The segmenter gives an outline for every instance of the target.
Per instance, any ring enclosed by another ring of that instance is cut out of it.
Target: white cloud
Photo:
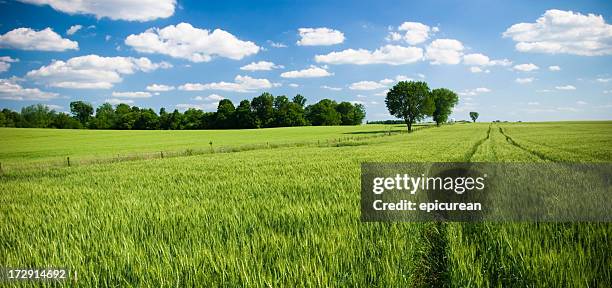
[[[267,41],[269,42],[271,47],[276,48],[287,48],[288,46],[282,43],[277,42]]]
[[[572,85],[565,85],[563,86],[555,86],[555,89],[560,90],[576,90],[576,87]]]
[[[373,51],[362,49],[348,49],[338,52],[334,52],[324,55],[315,55],[315,61],[319,63],[338,64],[354,64],[358,65],[377,64],[400,65],[412,63],[422,60],[423,56],[423,49],[416,47],[406,47],[394,45],[386,45]]]
[[[167,18],[173,15],[176,4],[176,0],[90,0],[86,1],[80,0],[20,0],[18,1],[39,5],[50,5],[53,9],[70,14],[88,14],[93,15],[97,18],[108,18],[114,20],[141,21],[148,21],[160,18]]]
[[[612,90],[605,90],[604,89],[603,94],[612,94]]]
[[[561,70],[560,66],[556,66],[557,65],[553,66],[549,66],[548,69],[551,71],[559,71]]]
[[[588,103],[584,101],[577,101],[576,104],[581,105],[587,105]]]
[[[460,63],[463,53],[464,48],[462,43],[460,41],[453,39],[436,39],[427,46],[425,55],[427,59],[431,61],[430,63],[435,65],[444,64],[456,64]]]
[[[4,56],[0,57],[0,73],[4,72],[9,70],[11,66],[11,63],[19,62],[19,59],[13,58],[12,58],[9,56]]]
[[[110,89],[114,84],[122,81],[122,75],[127,75],[132,74],[138,71],[147,72],[153,71],[160,68],[169,68],[173,66],[166,62],[155,63],[144,57],[139,58],[127,57],[104,57],[96,55],[87,55],[68,59],[67,61],[55,60],[50,64],[28,72],[27,77],[35,80],[44,82],[53,87],[84,89]]]
[[[612,25],[606,24],[602,15],[589,14],[585,15],[577,12],[557,10],[548,10],[534,23],[521,23],[515,24],[510,27],[503,33],[503,37],[508,37],[513,39],[517,43],[515,47],[518,51],[525,52],[531,52],[555,54],[561,53],[588,56],[607,55],[612,55]]]
[[[123,98],[148,98],[152,97],[152,94],[148,92],[145,92],[139,91],[137,92],[112,92],[112,97]]]
[[[612,78],[597,78],[596,81],[602,83],[606,83],[612,81]]]
[[[353,83],[349,86],[349,89],[354,90],[374,90],[384,88],[386,87],[386,85],[373,81],[361,81]]]
[[[458,93],[461,96],[475,96],[484,93],[488,93],[492,91],[491,89],[484,87],[480,87],[478,88],[472,89],[468,89]]]
[[[419,44],[425,42],[430,36],[430,32],[437,32],[437,28],[433,29],[426,25],[418,22],[403,22],[397,29],[397,30],[405,33],[403,35],[397,32],[390,32],[386,40],[393,41],[398,41],[403,39],[406,42],[411,45]]]
[[[189,103],[184,103],[176,104],[175,107],[180,110],[196,109],[201,110],[213,111],[217,109],[218,106],[218,102],[214,102],[210,103],[201,103],[197,104]]]
[[[271,83],[268,79],[258,79],[247,76],[236,75],[234,82],[216,82],[203,84],[199,83],[187,83],[179,86],[178,90],[191,91],[216,90],[226,91],[243,92],[250,92],[261,89],[265,89],[279,86],[280,84],[275,83]]]
[[[264,61],[260,61],[258,62],[253,62],[244,66],[240,67],[241,70],[254,71],[268,71],[274,69],[280,69],[285,67],[281,65],[277,65],[272,62]]]
[[[506,59],[502,59],[492,60],[487,56],[483,54],[478,53],[474,53],[472,54],[467,54],[463,56],[463,62],[465,65],[476,66],[509,66],[513,63],[510,60]]]
[[[343,33],[337,30],[323,27],[324,28],[299,28],[298,31],[301,38],[296,44],[302,46],[326,46],[330,45],[339,44],[343,42],[345,38]]]
[[[72,35],[74,34],[82,28],[84,27],[81,25],[74,25],[70,27],[66,32],[67,35]]]
[[[239,60],[249,55],[259,53],[260,47],[250,41],[242,41],[230,33],[220,29],[216,29],[211,32],[209,30],[196,28],[188,23],[181,23],[177,25],[170,25],[161,29],[157,28],[151,28],[142,33],[129,35],[124,41],[126,45],[130,46],[139,52],[146,53],[157,53],[167,55],[176,58],[186,59],[193,62],[207,62],[211,60],[213,56],[223,57],[235,60]]]
[[[334,74],[329,72],[324,68],[315,66],[311,66],[310,68],[299,70],[290,71],[282,73],[281,74],[280,76],[284,78],[307,78],[326,77],[331,76]]]
[[[333,87],[325,85],[322,86],[320,86],[320,88],[329,90],[334,91],[340,91],[343,89],[339,87]]]
[[[0,35],[0,47],[26,50],[53,51],[78,50],[78,42],[63,38],[58,34],[54,32],[51,28],[46,28],[40,31],[36,31],[30,28],[18,28],[8,32],[3,35]]]
[[[516,82],[520,84],[524,84],[531,83],[535,80],[534,79],[533,77],[528,77],[530,78],[516,78],[515,81]]]
[[[539,102],[528,102],[527,104],[531,106],[536,106],[540,104]]]
[[[539,68],[538,66],[532,63],[528,63],[526,64],[522,64],[516,65],[513,67],[514,69],[519,71],[528,72],[536,70],[540,69]]]
[[[36,88],[25,88],[11,79],[0,79],[0,99],[7,100],[29,101],[34,100],[39,100],[43,101],[58,98],[60,94],[49,92],[45,92],[40,90]]]
[[[112,105],[125,104],[133,104],[134,102],[135,101],[128,99],[124,99],[110,98],[103,101],[106,103],[108,103]]]
[[[156,92],[164,92],[174,90],[175,88],[176,87],[162,84],[151,84],[146,87],[146,90]]]
[[[490,70],[488,69],[483,70],[481,67],[477,66],[473,66],[469,68],[470,70],[470,72],[475,73],[490,73]]]
[[[197,96],[193,98],[192,99],[192,100],[201,101],[207,101],[218,102],[226,98],[222,96],[217,94],[211,94],[205,97],[201,96]]]
[[[287,85],[293,88],[295,88],[299,87],[299,85],[294,83],[289,83],[291,84]]]

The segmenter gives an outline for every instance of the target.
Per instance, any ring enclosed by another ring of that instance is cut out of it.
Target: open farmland
[[[220,131],[70,131],[22,129],[1,129],[0,161],[18,167],[22,162],[31,165],[70,155],[74,157],[110,157],[119,152],[178,150],[215,143],[233,144],[317,142],[342,137],[366,136],[351,145],[282,146],[233,152],[29,170],[6,170],[0,179],[0,265],[26,267],[68,267],[79,272],[79,286],[192,286],[203,283],[219,286],[293,287],[308,286],[376,286],[380,287],[435,286],[478,286],[607,287],[612,283],[612,225],[605,223],[361,223],[359,219],[360,162],[419,162],[442,161],[517,162],[561,161],[578,162],[612,162],[612,122],[559,122],[555,123],[499,123],[459,124],[419,130],[411,134],[385,134],[390,126],[321,127]],[[118,134],[127,141],[117,141]]]

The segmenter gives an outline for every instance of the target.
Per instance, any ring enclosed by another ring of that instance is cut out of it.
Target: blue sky
[[[384,92],[399,79],[425,80],[431,88],[446,87],[460,94],[460,102],[451,117],[466,120],[470,111],[478,111],[483,121],[500,120],[516,121],[612,119],[612,26],[609,19],[612,5],[609,1],[336,1],[211,1],[205,4],[201,1],[145,0],[85,1],[76,4],[69,0],[26,0],[22,2],[4,1],[0,3],[0,106],[17,110],[26,105],[44,103],[59,111],[67,111],[70,101],[85,100],[97,106],[107,101],[114,103],[124,102],[143,107],[181,109],[195,107],[213,112],[219,99],[228,98],[236,104],[242,99],[249,99],[266,91],[276,95],[303,95],[312,103],[324,98],[363,103],[366,107],[368,120],[390,119],[384,103]]]

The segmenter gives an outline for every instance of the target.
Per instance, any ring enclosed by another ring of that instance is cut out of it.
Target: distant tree
[[[10,110],[6,108],[2,110],[0,114],[4,115],[3,116],[3,119],[1,124],[0,125],[3,127],[20,127],[20,123],[22,122],[22,118],[20,113]]]
[[[230,99],[224,99],[219,102],[216,115],[216,119],[215,124],[216,128],[221,129],[230,129],[235,128],[235,124],[234,117],[235,108]]]
[[[255,114],[252,112],[251,107],[249,100],[242,100],[239,104],[235,111],[235,119],[237,128],[246,129],[256,128],[256,121]]]
[[[50,128],[56,113],[47,106],[42,104],[36,104],[22,108],[21,113],[21,117],[22,121],[20,124],[21,127],[44,128]]]
[[[71,112],[76,119],[80,121],[85,126],[93,114],[94,109],[91,105],[91,104],[81,101],[75,101],[70,103],[70,108]]]
[[[82,128],[82,123],[77,120],[69,115],[65,113],[58,113],[54,118],[52,124],[51,122],[51,127],[61,129],[78,129]]]
[[[458,98],[457,94],[450,90],[445,88],[440,88],[434,89],[431,92],[434,104],[434,110],[432,114],[432,117],[438,127],[441,123],[445,123],[452,112],[452,108],[458,103]]]
[[[306,117],[310,122],[313,126],[322,126],[341,125],[341,116],[336,109],[337,103],[329,99],[324,99],[315,104],[309,105],[306,109]]]
[[[95,129],[109,129],[113,128],[115,120],[115,112],[112,105],[108,103],[104,103],[96,109],[95,117],[91,119],[89,123],[89,127]]]
[[[169,128],[167,129],[174,130],[178,130],[183,129],[183,125],[182,127],[184,115],[181,113],[176,109],[169,115]]]
[[[354,105],[354,113],[353,118],[352,125],[358,125],[362,124],[363,120],[365,119],[366,115],[365,107],[363,105],[358,103]]]
[[[273,104],[275,99],[273,95],[269,93],[265,92],[259,96],[255,97],[251,102],[251,106],[256,118],[256,124],[258,128],[266,127],[270,127],[270,126],[274,120],[274,109]]]
[[[479,113],[477,112],[469,112],[469,115],[473,122],[475,123],[478,117],[479,117]]]
[[[306,100],[307,101],[305,97],[299,94],[297,94],[297,95],[293,97],[292,102],[299,105],[299,106],[304,107],[305,107]]]
[[[133,112],[130,106],[126,104],[121,103],[116,106],[115,111],[115,119],[113,129],[128,130],[132,129],[136,120]]]
[[[401,81],[394,86],[387,94],[385,102],[390,114],[396,117],[404,120],[410,133],[412,130],[412,125],[417,122],[432,114],[434,106],[427,83],[420,81],[417,82],[413,81]]]
[[[134,125],[132,129],[143,130],[154,130],[159,129],[159,118],[157,114],[156,114],[154,110],[149,108],[150,109],[140,109],[135,116],[135,120]]]

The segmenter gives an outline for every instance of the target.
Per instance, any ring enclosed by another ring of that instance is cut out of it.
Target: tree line
[[[39,104],[29,106],[22,108],[20,113],[7,109],[0,110],[0,127],[43,128],[76,129],[84,128],[95,129],[148,130],[162,129],[167,130],[208,129],[242,129],[301,126],[360,125],[365,117],[365,109],[363,105],[346,102],[338,102],[328,99],[324,99],[314,104],[306,106],[306,98],[298,94],[290,100],[284,95],[276,97],[269,93],[263,93],[250,101],[245,99],[240,102],[236,108],[230,99],[221,99],[215,112],[205,112],[199,109],[191,108],[182,113],[177,109],[168,113],[165,108],[161,108],[157,114],[152,108],[141,108],[124,104],[113,105],[105,103],[94,109],[92,105],[83,101],[75,101],[70,103],[70,114],[54,111],[45,105]]]
[[[452,112],[452,108],[458,103],[458,97],[456,93],[449,89],[443,88],[439,88],[431,90],[426,82],[420,81],[401,81],[391,88],[387,93],[385,101],[387,107],[390,114],[398,118],[402,119],[407,126],[408,132],[412,131],[412,125],[422,120],[426,117],[432,117],[437,126],[447,121]]]

